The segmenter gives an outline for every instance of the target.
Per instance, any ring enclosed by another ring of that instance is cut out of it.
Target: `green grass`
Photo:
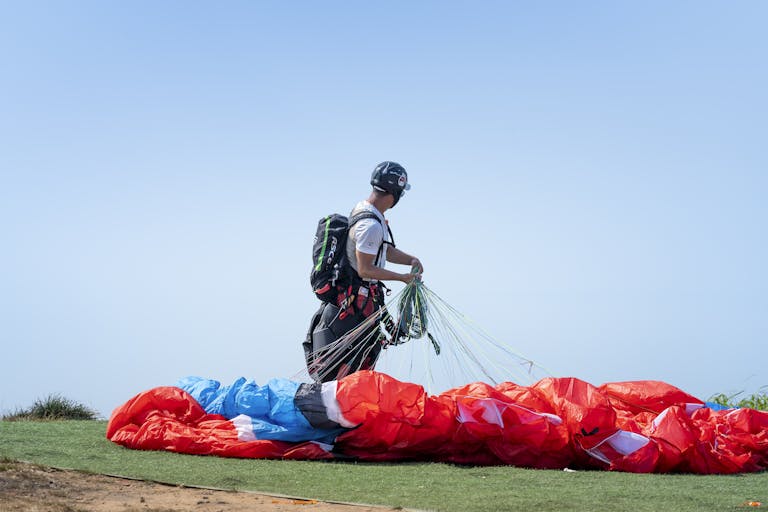
[[[12,414],[2,417],[3,420],[15,421],[24,420],[93,420],[97,419],[98,414],[86,406],[57,394],[51,394],[44,398],[36,400],[30,408],[18,410]]]
[[[763,386],[758,392],[748,396],[739,398],[744,392],[738,392],[730,395],[723,393],[717,394],[711,397],[709,401],[713,402],[726,407],[734,407],[749,408],[759,410],[768,411],[768,386]]]
[[[0,458],[22,460],[50,466],[73,468],[89,472],[121,475],[176,484],[198,485],[231,489],[260,491],[328,500],[357,502],[398,507],[446,511],[484,511],[517,510],[541,512],[554,511],[658,511],[745,510],[744,502],[752,500],[768,502],[768,473],[728,476],[666,475],[645,475],[594,471],[576,472],[531,470],[509,467],[464,467],[445,464],[417,463],[385,464],[231,459],[128,450],[113,444],[104,438],[105,421],[0,422]]]

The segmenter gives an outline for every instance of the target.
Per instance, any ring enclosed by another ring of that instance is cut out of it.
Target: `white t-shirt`
[[[383,214],[376,209],[372,204],[365,200],[358,203],[353,209],[349,217],[351,219],[355,215],[363,211],[369,211],[374,213],[378,217],[381,222],[371,218],[360,220],[350,229],[349,236],[347,243],[347,256],[350,263],[353,268],[358,271],[357,260],[355,250],[365,254],[377,255],[381,246],[381,256],[374,263],[376,267],[384,268],[386,263],[386,258],[387,244],[382,244],[383,241],[390,242],[389,231],[386,227],[386,222]]]

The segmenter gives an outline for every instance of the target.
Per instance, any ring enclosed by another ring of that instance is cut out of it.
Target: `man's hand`
[[[424,269],[422,264],[418,258],[414,256],[411,260],[410,264],[412,268],[413,273],[415,269],[415,272],[420,278],[422,274]]]
[[[423,267],[419,259],[415,257],[413,257],[410,262],[411,266],[411,270],[409,273],[401,274],[401,281],[407,284],[411,282],[415,279],[420,280],[422,276],[423,271]]]

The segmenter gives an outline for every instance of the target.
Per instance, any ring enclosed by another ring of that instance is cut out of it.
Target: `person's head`
[[[385,161],[377,165],[373,171],[370,184],[373,186],[374,191],[383,194],[391,194],[394,199],[392,206],[395,206],[406,190],[410,189],[406,170],[398,163],[389,161]]]

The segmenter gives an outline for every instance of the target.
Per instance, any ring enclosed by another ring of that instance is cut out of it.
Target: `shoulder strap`
[[[385,244],[391,245],[392,247],[396,247],[393,235],[388,223],[387,222],[386,226],[389,233],[390,242],[383,240],[377,252],[377,257],[376,255],[375,261],[380,261],[383,254],[383,248]]]
[[[368,219],[374,219],[381,224],[382,224],[381,220],[377,214],[367,210],[365,210],[353,216],[349,220],[349,229],[351,229],[353,225],[361,220]],[[394,247],[396,247],[391,229],[388,223],[385,223],[391,242],[384,240],[382,242],[378,249],[377,253],[374,259],[375,264],[381,263],[381,258],[383,254],[383,248],[386,243]]]
[[[387,222],[386,226],[389,233],[389,237],[391,241],[392,242],[383,242],[395,247],[396,247],[393,234],[390,227],[389,228],[389,224]]]
[[[351,229],[353,225],[362,220],[367,219],[374,219],[381,224],[381,219],[376,214],[368,210],[364,210],[359,213],[355,215],[350,217],[348,224],[349,228]]]
[[[348,222],[348,228],[351,229],[354,224],[362,220],[367,219],[374,219],[381,224],[381,220],[378,215],[372,212],[365,210],[351,217]],[[388,223],[385,223],[391,242],[383,241],[383,244],[388,244],[396,247],[393,234],[391,229]]]

